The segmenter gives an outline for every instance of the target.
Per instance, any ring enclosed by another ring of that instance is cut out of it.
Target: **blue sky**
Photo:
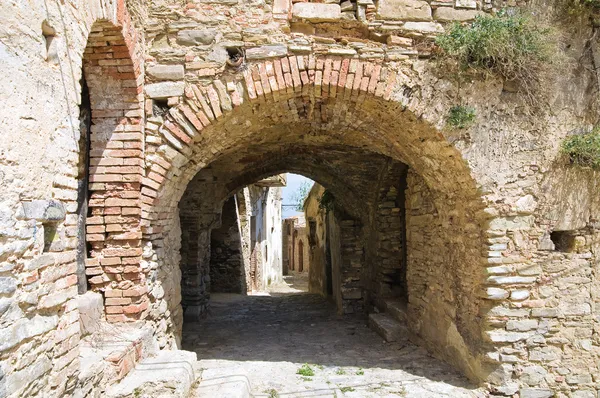
[[[313,181],[301,175],[289,173],[287,175],[287,186],[282,188],[282,202],[284,205],[293,203],[293,197],[295,192],[296,192],[303,182],[307,181],[312,185]],[[292,207],[282,206],[282,218],[287,218],[296,215],[301,214]]]

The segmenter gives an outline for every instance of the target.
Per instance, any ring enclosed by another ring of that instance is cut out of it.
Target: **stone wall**
[[[331,271],[328,275],[328,261],[330,261],[327,257],[327,242],[326,238],[327,234],[326,224],[327,220],[327,211],[319,207],[320,200],[326,189],[315,182],[304,202],[304,214],[307,221],[308,232],[309,254],[308,260],[310,264],[309,279],[309,292],[328,296],[327,284],[331,282]]]
[[[210,257],[210,272],[211,292],[216,293],[246,293],[245,271],[244,266],[240,228],[238,224],[238,218],[237,205],[235,197],[230,197],[224,204],[221,217],[221,227],[212,230],[211,234]]]
[[[365,308],[362,277],[371,273],[364,246],[366,226],[376,219],[363,216],[364,208],[375,209],[379,188],[369,191],[371,179],[354,178],[377,154],[408,165],[407,206],[407,285],[410,316],[424,345],[478,382],[488,381],[499,394],[510,395],[519,389],[521,396],[592,394],[598,387],[597,289],[598,241],[598,173],[561,168],[559,145],[564,137],[596,122],[597,78],[587,39],[596,40],[590,23],[554,24],[560,32],[567,61],[547,90],[552,93],[540,114],[531,115],[522,96],[494,77],[457,84],[430,60],[432,38],[454,20],[469,20],[479,13],[492,11],[505,2],[438,2],[387,0],[341,4],[231,1],[214,3],[130,2],[100,0],[93,2],[31,2],[24,8],[12,1],[0,4],[0,31],[2,59],[0,126],[10,137],[0,143],[0,179],[4,188],[0,203],[0,323],[5,344],[0,351],[1,391],[10,396],[66,396],[72,391],[78,366],[77,249],[81,250],[81,159],[80,102],[82,73],[87,79],[92,117],[90,152],[86,271],[90,287],[104,295],[106,318],[115,323],[142,319],[154,328],[160,347],[176,346],[182,323],[182,307],[196,315],[206,312],[206,299],[185,295],[209,284],[208,268],[187,267],[210,259],[189,257],[199,240],[189,238],[191,233],[207,246],[224,200],[245,185],[283,170],[306,172],[331,188],[352,219],[331,224],[331,242],[340,241],[341,253],[332,253],[335,286],[354,303],[347,310]],[[457,103],[474,106],[478,118],[469,130],[458,132],[445,128],[445,115]],[[533,4],[536,16],[547,16],[557,10],[554,2]],[[216,197],[210,201],[193,191],[193,178]],[[203,218],[186,212],[191,200],[205,206]],[[181,273],[189,285],[180,286]]]

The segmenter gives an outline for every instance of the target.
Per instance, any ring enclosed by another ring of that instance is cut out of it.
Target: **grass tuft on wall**
[[[452,128],[463,129],[467,128],[471,126],[475,120],[476,117],[475,108],[460,105],[451,107],[447,117],[447,125]]]
[[[539,86],[548,67],[558,60],[558,39],[552,30],[537,23],[526,13],[516,10],[503,10],[494,15],[479,16],[472,22],[467,24],[455,23],[449,27],[446,33],[437,37],[436,44],[441,50],[442,58],[454,60],[461,72],[470,70],[500,75],[507,80],[517,82],[528,93],[534,91],[535,86]]]
[[[588,133],[570,136],[564,140],[561,146],[561,150],[564,155],[566,155],[570,162],[572,164],[584,167],[589,167],[596,170],[600,170],[600,127],[597,127]]]

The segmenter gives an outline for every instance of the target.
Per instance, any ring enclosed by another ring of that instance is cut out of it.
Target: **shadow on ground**
[[[387,344],[375,333],[368,328],[364,315],[337,315],[333,303],[318,295],[306,293],[294,293],[288,294],[275,292],[268,296],[246,296],[230,294],[212,294],[210,315],[200,322],[184,324],[183,349],[196,352],[204,366],[221,366],[224,361],[229,365],[259,368],[250,378],[254,385],[256,378],[264,378],[262,385],[275,385],[295,396],[307,396],[311,391],[315,393],[322,387],[326,390],[344,384],[349,389],[356,389],[361,386],[372,389],[389,382],[413,383],[418,380],[422,384],[441,382],[447,388],[456,387],[467,392],[474,388],[466,379],[448,365],[432,357],[423,349],[407,341]],[[310,364],[315,373],[322,373],[323,385],[303,385],[302,381],[309,382],[314,380],[296,374],[297,369],[304,363]],[[427,394],[421,396],[458,396],[449,391],[449,395]],[[293,380],[295,386],[278,379]]]

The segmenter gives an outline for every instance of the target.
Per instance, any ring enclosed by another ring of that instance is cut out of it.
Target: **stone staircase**
[[[392,342],[408,340],[410,332],[407,326],[407,315],[406,304],[404,301],[394,300],[386,300],[384,303],[384,312],[369,314],[369,326],[381,336],[386,342]]]

